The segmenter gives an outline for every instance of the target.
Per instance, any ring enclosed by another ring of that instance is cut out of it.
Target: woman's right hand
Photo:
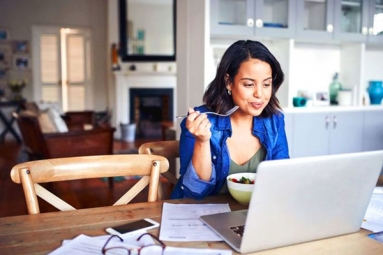
[[[189,107],[188,112],[188,116],[186,120],[186,127],[189,131],[189,132],[195,136],[196,140],[202,142],[209,141],[211,137],[211,133],[210,128],[211,128],[211,124],[207,117],[207,114],[201,113]]]

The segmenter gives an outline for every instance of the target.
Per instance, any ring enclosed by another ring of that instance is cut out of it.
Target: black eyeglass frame
[[[153,244],[145,245],[139,248],[138,249],[138,255],[140,255],[141,250],[146,247],[155,246],[161,246],[162,250],[161,255],[163,255],[163,253],[166,247],[166,244],[164,243],[151,233],[144,233],[137,238],[136,241],[139,241],[143,236],[148,235],[155,239],[159,244]],[[111,235],[104,245],[102,249],[102,254],[105,255],[108,250],[117,249],[115,248],[124,249],[128,252],[128,255],[130,255],[132,249],[129,249],[125,247],[117,246],[106,248],[111,239],[112,239],[115,237],[119,238],[122,243],[123,241],[123,240],[120,236],[116,235]]]

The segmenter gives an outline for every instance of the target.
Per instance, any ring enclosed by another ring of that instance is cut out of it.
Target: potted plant
[[[22,91],[25,88],[26,84],[26,80],[13,80],[8,83],[8,86],[12,93],[12,99],[15,101],[19,101],[23,100]]]

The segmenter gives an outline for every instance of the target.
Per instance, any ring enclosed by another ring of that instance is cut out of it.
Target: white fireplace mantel
[[[176,74],[168,72],[115,72],[116,80],[116,97],[115,108],[116,114],[115,123],[115,127],[117,127],[116,137],[120,137],[120,123],[126,124],[129,123],[130,117],[130,104],[129,106],[130,90],[132,88],[151,88],[156,89],[169,88],[173,88],[173,105],[175,106],[177,92],[176,91]],[[173,116],[175,116],[175,107],[173,107]]]

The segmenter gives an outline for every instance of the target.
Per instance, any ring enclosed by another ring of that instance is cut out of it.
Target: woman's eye
[[[249,84],[244,84],[245,87],[250,87],[254,85],[251,83],[247,83]]]
[[[272,85],[271,83],[268,83],[264,84],[264,87],[268,87]]]

